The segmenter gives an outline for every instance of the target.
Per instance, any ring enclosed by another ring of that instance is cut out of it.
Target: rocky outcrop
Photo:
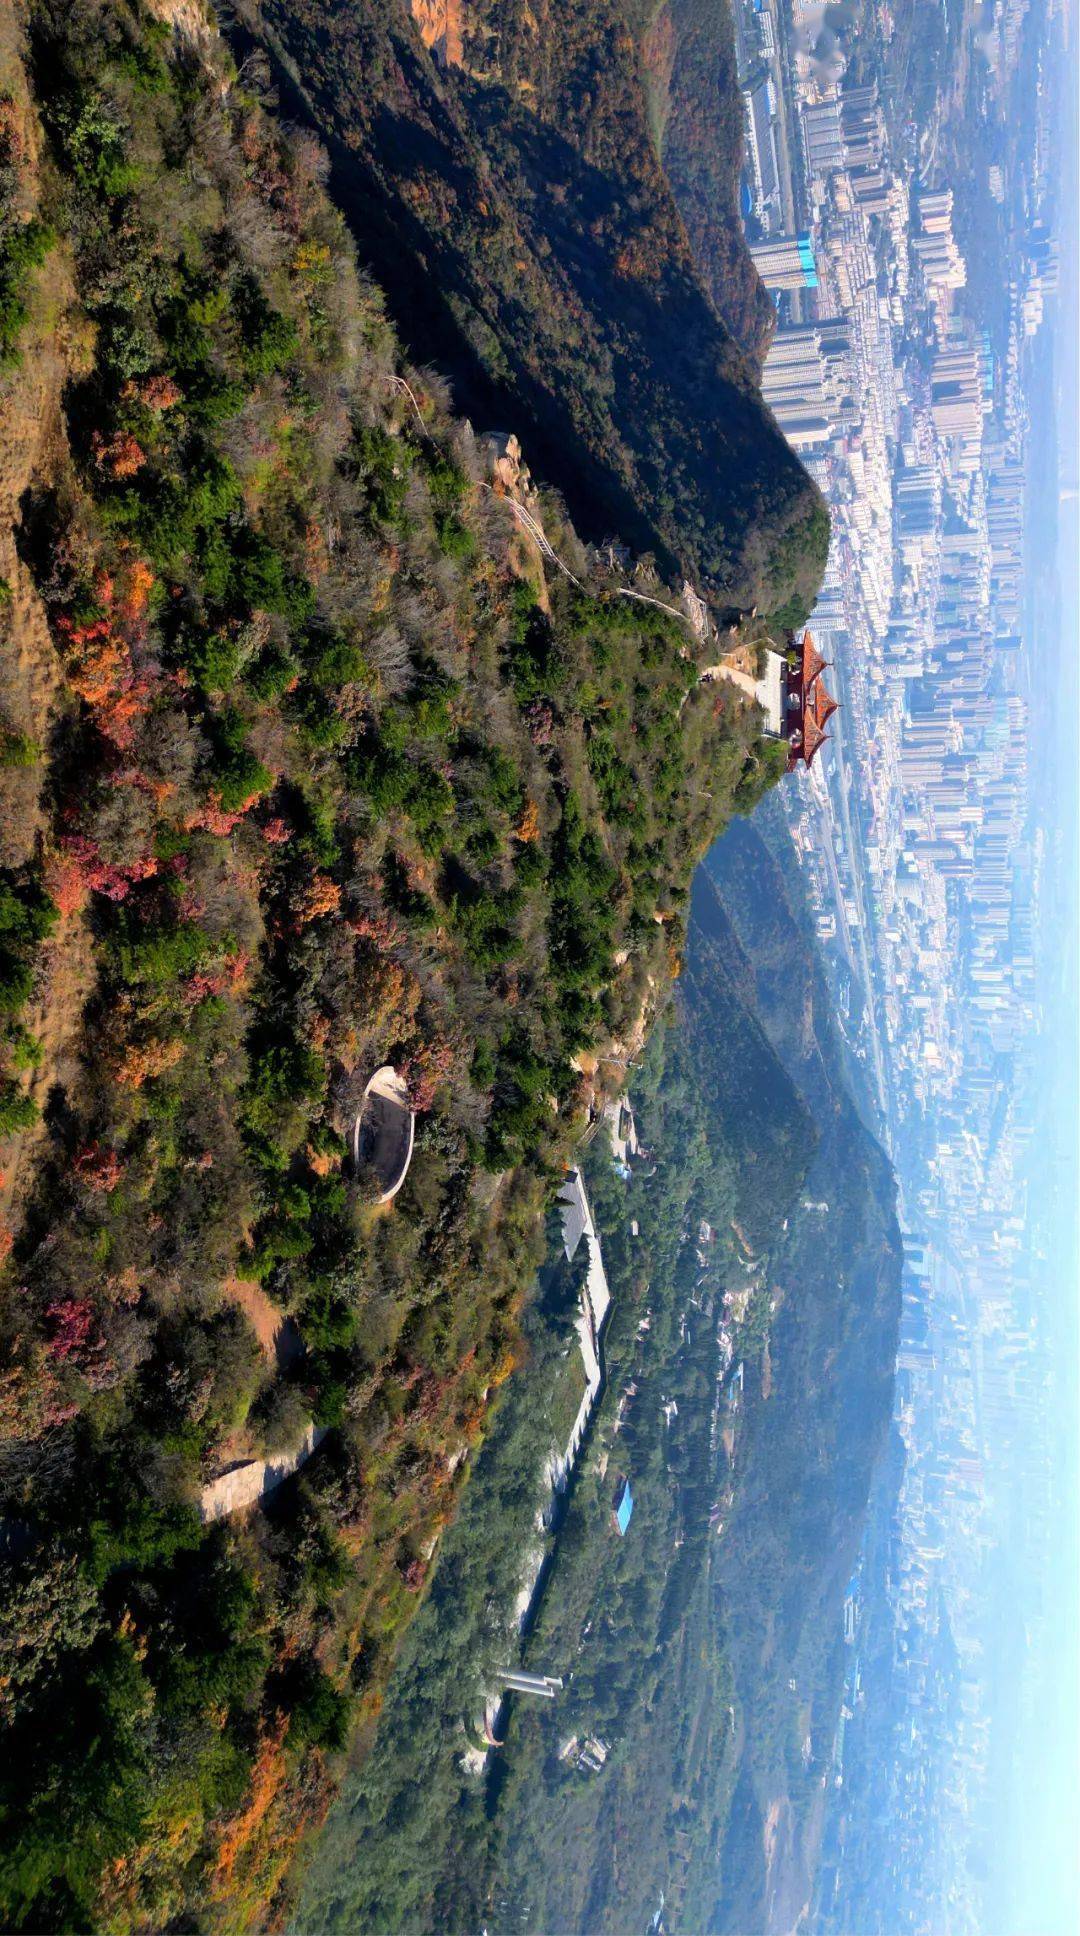
[[[461,67],[463,58],[463,0],[409,0],[411,14],[424,43],[443,66]]]

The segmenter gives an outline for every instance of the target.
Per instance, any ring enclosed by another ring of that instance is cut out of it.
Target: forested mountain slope
[[[769,1266],[776,1304],[767,1357],[747,1379],[735,1508],[720,1549],[718,1573],[725,1638],[742,1713],[740,1770],[708,1926],[727,1932],[793,1928],[809,1900],[843,1677],[841,1606],[859,1544],[874,1465],[883,1447],[890,1414],[900,1303],[901,1250],[892,1167],[860,1120],[798,885],[790,843],[779,816],[764,811],[765,830],[738,824],[713,848],[695,883],[689,973],[692,986],[717,970],[750,972],[756,1015],[815,1126],[813,1159]]]
[[[413,8],[443,58],[429,52],[403,4],[367,0],[244,0],[238,46],[270,49],[289,113],[303,114],[329,147],[336,194],[414,352],[433,354],[453,376],[460,406],[486,423],[512,421],[528,438],[538,469],[561,489],[587,537],[617,536],[687,574],[720,606],[805,616],[819,584],[827,549],[827,518],[821,499],[760,400],[754,366],[735,342],[705,291],[650,132],[638,39],[619,0],[569,0],[529,7],[524,0],[468,0]],[[715,285],[737,263],[737,307],[754,307],[757,287],[748,256],[728,225],[709,262]],[[733,72],[717,76],[716,116],[697,152],[708,154],[714,120],[737,111]],[[730,168],[730,125],[715,178]]]
[[[744,1279],[731,1219],[753,1228],[764,1246],[776,1240],[814,1154],[814,1124],[759,1028],[749,982],[718,973],[669,1006],[630,1085],[643,1154],[623,1181],[602,1128],[585,1152],[585,1176],[613,1301],[604,1341],[607,1384],[573,1483],[539,1608],[523,1645],[515,1620],[517,1591],[543,1503],[555,1380],[578,1350],[568,1325],[567,1268],[560,1258],[529,1319],[530,1358],[510,1386],[389,1688],[374,1751],[331,1815],[300,1908],[311,1932],[582,1930],[621,1932],[647,1927],[663,1890],[671,1928],[701,1929],[678,1918],[684,1886],[711,1863],[726,1822],[738,1757],[728,1709],[734,1695],[717,1610],[715,1508],[727,1485],[727,1460],[718,1439],[724,1289]],[[519,1661],[565,1680],[555,1702],[515,1701],[499,1721],[502,1748],[478,1771],[476,1726],[495,1664]],[[612,1531],[611,1500],[617,1473],[631,1475],[635,1505],[625,1541]],[[608,1750],[602,1771],[579,1766],[566,1744],[596,1738]],[[737,1328],[739,1350],[761,1334],[760,1297]],[[714,1233],[702,1252],[701,1221]]]
[[[572,1676],[557,1703],[516,1703],[489,1818],[489,1896],[472,1907],[493,1931],[564,1927],[620,1933],[647,1925],[661,1900],[671,1932],[791,1931],[809,1904],[842,1689],[842,1605],[889,1416],[899,1307],[900,1250],[892,1170],[857,1116],[783,826],[733,824],[697,875],[685,971],[662,1049],[634,1088],[651,1156],[626,1189],[592,1171],[603,1238],[623,1300],[623,1340],[645,1305],[651,1327],[628,1353],[615,1336],[610,1396],[525,1659],[540,1670]],[[757,1285],[740,1320],[725,1301],[722,1322],[734,1330],[734,1358],[719,1399],[715,1325],[722,1292],[746,1283],[746,1241]],[[611,1472],[631,1473],[638,1503],[625,1541],[610,1533]],[[583,1773],[559,1754],[573,1733],[602,1737],[610,1750],[600,1773]],[[698,1215],[739,1240],[700,1250]],[[725,1449],[708,1431],[715,1392]],[[671,1158],[683,1188],[671,1197]]]
[[[0,548],[0,957],[3,1261],[0,1279],[0,1920],[10,1929],[260,1926],[280,1912],[296,1847],[322,1817],[350,1740],[359,1751],[496,1391],[516,1360],[519,1302],[542,1247],[542,1206],[581,1128],[598,1058],[634,1053],[677,962],[691,868],[734,808],[748,808],[778,770],[753,708],[698,681],[691,630],[678,617],[624,596],[549,498],[518,505],[435,379],[404,366],[379,293],[361,278],[315,142],[276,119],[196,5],[132,0],[29,0],[0,35]],[[402,1074],[417,1121],[406,1186],[387,1209],[347,1153],[368,1076],[388,1062]],[[254,1515],[204,1522],[203,1490],[231,1467],[295,1455],[325,1432],[317,1454]],[[757,473],[746,397],[739,486]],[[573,583],[536,544],[538,527],[575,574]],[[372,131],[361,118],[349,134],[359,157]]]
[[[331,1816],[301,1906],[311,1931],[609,1931],[647,1928],[661,1900],[672,1935],[794,1929],[810,1889],[840,1698],[841,1613],[877,1452],[887,1425],[898,1307],[899,1256],[892,1173],[855,1114],[803,910],[786,882],[793,856],[781,826],[765,838],[738,822],[699,870],[684,977],[630,1086],[643,1153],[623,1180],[602,1133],[589,1145],[584,1168],[614,1302],[604,1342],[608,1384],[582,1455],[538,1610],[523,1639],[513,1617],[524,1557],[535,1544],[551,1406],[569,1304],[550,1291],[530,1312],[531,1359],[509,1392],[388,1692],[374,1752]],[[554,1701],[512,1700],[483,1769],[476,1726],[495,1665],[518,1662],[564,1681]],[[617,1475],[631,1477],[635,1504],[625,1539],[610,1523]]]
[[[776,321],[776,312],[745,245],[738,199],[744,137],[744,109],[737,81],[734,29],[729,0],[663,0],[647,8],[640,55],[654,141],[689,239],[697,269],[722,320],[756,367],[762,365]]]

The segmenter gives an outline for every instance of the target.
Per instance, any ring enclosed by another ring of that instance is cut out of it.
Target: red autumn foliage
[[[554,710],[546,700],[537,699],[530,702],[523,710],[523,715],[530,738],[536,747],[546,747],[551,743],[555,724]]]
[[[405,938],[405,929],[397,920],[385,913],[363,913],[346,918],[346,924],[356,937],[373,943],[381,953],[397,947]]]
[[[92,1188],[100,1190],[108,1194],[118,1186],[123,1174],[123,1165],[117,1151],[101,1148],[97,1143],[92,1143],[79,1152],[75,1159],[74,1166],[75,1173]]]
[[[90,892],[82,869],[78,864],[61,855],[54,855],[46,862],[45,879],[48,892],[62,917],[69,916],[84,907]]]
[[[25,152],[25,145],[14,100],[6,95],[0,98],[0,164],[14,170],[22,164]]]
[[[206,904],[193,885],[188,881],[177,898],[175,905],[177,915],[180,920],[191,923],[199,922],[206,910]]]
[[[246,980],[250,966],[250,955],[242,951],[227,958],[216,970],[198,970],[188,979],[184,989],[184,1000],[193,1006],[212,997],[226,994],[238,990]]]
[[[121,394],[125,401],[135,401],[156,412],[163,412],[175,406],[182,399],[182,392],[173,379],[166,375],[148,376],[140,381],[130,380],[124,384]]]
[[[430,1109],[437,1091],[453,1070],[457,1054],[457,1045],[445,1038],[437,1038],[423,1044],[405,1059],[402,1072],[413,1109],[421,1114]]]
[[[158,873],[159,863],[153,855],[142,856],[121,865],[107,862],[102,858],[95,842],[86,835],[70,835],[62,838],[60,845],[60,866],[58,872],[58,890],[68,904],[68,911],[86,899],[86,891],[94,891],[115,902],[125,901],[133,885],[150,879]]]
[[[403,1582],[407,1589],[411,1592],[419,1591],[423,1584],[426,1572],[426,1565],[423,1559],[419,1557],[414,1557],[401,1569]]]
[[[411,1416],[414,1421],[430,1422],[437,1418],[445,1408],[447,1395],[452,1387],[452,1380],[432,1372],[425,1376],[420,1390],[411,1408]]]
[[[48,1305],[46,1315],[54,1327],[48,1348],[53,1358],[62,1361],[81,1358],[86,1355],[95,1321],[94,1307],[88,1298],[66,1298]]]
[[[186,830],[191,831],[199,828],[221,836],[229,835],[263,796],[263,789],[258,787],[240,803],[239,808],[226,810],[223,806],[220,793],[216,789],[211,791],[209,802],[189,815],[184,822]]]
[[[243,819],[246,808],[233,812],[227,812],[218,804],[211,802],[186,816],[184,826],[186,831],[204,830],[220,837],[228,836]]]

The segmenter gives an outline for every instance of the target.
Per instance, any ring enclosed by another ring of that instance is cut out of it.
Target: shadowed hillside
[[[776,311],[755,270],[744,240],[738,197],[744,138],[744,111],[737,83],[734,32],[729,0],[666,0],[658,9],[652,8],[642,44],[642,65],[655,140],[703,282],[724,323],[759,369],[775,326]]]
[[[725,328],[699,279],[686,235],[650,137],[637,45],[614,0],[573,0],[530,8],[520,0],[465,0],[459,65],[439,67],[403,7],[383,0],[265,0],[241,16],[276,55],[288,112],[304,113],[331,151],[335,192],[414,352],[435,357],[453,378],[458,404],[480,424],[513,422],[528,437],[539,468],[562,492],[587,537],[613,531],[699,582],[720,609],[756,606],[798,619],[813,603],[827,554],[827,515],[817,492],[759,400],[753,367]],[[751,274],[743,245],[731,242],[724,260]],[[733,76],[716,77],[729,116]],[[722,280],[725,262],[715,250],[708,273]]]

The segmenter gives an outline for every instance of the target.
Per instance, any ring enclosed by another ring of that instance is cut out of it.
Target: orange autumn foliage
[[[129,622],[136,620],[146,612],[150,592],[155,582],[155,574],[146,560],[136,559],[132,564],[127,574],[125,587],[120,609],[122,617]]]
[[[99,468],[107,475],[115,479],[125,479],[136,474],[146,462],[146,455],[136,438],[129,432],[119,431],[106,441],[99,433],[94,433],[93,444],[95,460]]]
[[[539,811],[535,801],[529,798],[518,823],[514,830],[515,838],[523,844],[534,843],[539,837],[540,830]]]
[[[166,375],[145,377],[142,381],[129,380],[124,384],[121,394],[125,401],[137,401],[156,413],[161,413],[175,406],[181,399],[182,393],[175,381]]]
[[[73,691],[84,701],[101,733],[121,750],[128,750],[133,742],[133,722],[147,710],[150,689],[146,680],[135,673],[126,641],[115,633],[111,619],[104,615],[80,626],[68,617],[58,620],[57,629],[65,648],[67,679]],[[105,578],[97,590],[102,603],[111,603],[113,592],[112,580]]]
[[[327,914],[336,912],[341,903],[341,887],[327,875],[319,874],[314,876],[297,900],[295,907],[295,921],[297,927],[302,928]]]
[[[169,1041],[153,1040],[140,1045],[131,1045],[125,1052],[117,1069],[116,1078],[121,1085],[134,1089],[140,1089],[146,1081],[157,1077],[176,1066],[183,1056],[184,1048],[182,1040],[175,1038]]]
[[[491,1373],[491,1383],[494,1388],[501,1386],[512,1374],[518,1367],[520,1360],[518,1353],[511,1347],[507,1347],[496,1362]]]
[[[183,824],[185,831],[203,830],[222,837],[230,835],[243,818],[246,808],[239,811],[227,811],[220,804],[218,799],[186,815]]]
[[[287,1769],[283,1746],[288,1724],[287,1715],[279,1714],[263,1736],[253,1767],[248,1800],[244,1809],[227,1824],[222,1833],[213,1880],[214,1893],[222,1891],[228,1884],[239,1858],[251,1845],[267,1817],[285,1782]]]
[[[47,890],[61,917],[67,917],[81,910],[87,903],[90,891],[84,870],[80,863],[70,856],[55,854],[48,858],[45,868],[45,881]]]

